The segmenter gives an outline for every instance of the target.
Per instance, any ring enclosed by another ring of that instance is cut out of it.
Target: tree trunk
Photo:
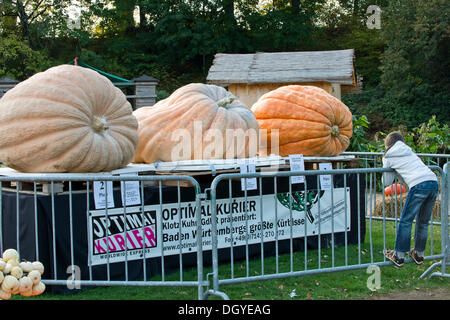
[[[291,12],[294,16],[295,15],[299,14],[300,10],[300,0],[293,0],[289,1],[291,2]]]
[[[12,32],[16,29],[17,17],[17,11],[14,7],[12,1],[14,0],[3,0],[3,4],[0,9],[0,18],[1,16],[0,24],[0,28],[7,32]]]
[[[135,28],[134,11],[136,1],[122,0],[116,0],[114,1],[116,9],[117,10],[119,14],[118,15],[120,18],[121,31],[126,33],[131,31]]]
[[[146,27],[146,19],[145,15],[146,13],[142,5],[138,4],[139,9],[140,23],[139,28],[142,29]]]
[[[19,21],[21,28],[22,35],[25,40],[27,40],[28,44],[31,45],[30,40],[28,17],[26,13],[25,8],[22,2],[23,1],[17,0],[17,13],[19,20]]]
[[[355,18],[358,15],[359,11],[359,1],[357,0],[353,0],[353,11],[352,13]]]
[[[227,24],[233,25],[233,26],[237,24],[236,21],[234,13],[234,0],[222,0],[222,6],[224,13],[224,22]]]

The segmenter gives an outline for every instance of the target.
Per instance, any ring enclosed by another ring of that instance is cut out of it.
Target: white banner
[[[218,248],[230,248],[232,241],[234,246],[279,240],[315,235],[322,234],[336,233],[350,230],[350,200],[349,187],[344,193],[344,188],[334,188],[332,204],[331,190],[318,190],[298,191],[291,194],[287,193],[248,197],[246,198],[220,199],[216,201]],[[107,215],[105,210],[95,210],[90,212],[90,260],[93,265],[125,261],[125,248],[127,248],[127,260],[143,259],[144,254],[143,250],[145,246],[145,258],[151,258],[182,253],[197,252],[197,227],[195,202],[162,204],[162,213],[160,205],[146,205],[142,215],[140,206],[123,208],[109,209]],[[206,201],[201,208],[202,240],[203,250],[211,250],[211,201]]]

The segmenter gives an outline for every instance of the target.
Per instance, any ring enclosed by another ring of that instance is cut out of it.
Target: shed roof
[[[142,76],[132,79],[134,82],[158,82],[158,79],[155,78],[147,75],[145,74],[142,75]]]
[[[207,77],[207,82],[213,84],[222,85],[242,83],[252,84],[261,83],[281,83],[314,82],[323,81],[350,85],[354,84],[354,49],[347,49],[347,50],[296,52],[259,53],[249,54],[226,54],[220,53],[216,54],[214,60]]]
[[[5,78],[0,79],[0,83],[5,84],[14,84],[19,83],[19,81],[8,77],[3,77]]]

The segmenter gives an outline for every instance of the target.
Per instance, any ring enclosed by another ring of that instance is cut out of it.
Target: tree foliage
[[[303,0],[85,0],[72,1],[52,0],[0,0],[0,45],[0,73],[20,80],[51,65],[66,63],[76,57],[96,67],[130,80],[145,73],[159,79],[158,89],[167,94],[188,82],[203,82],[216,52],[236,53],[354,49],[356,75],[363,79],[364,91],[359,96],[348,95],[343,98],[358,118],[365,114],[372,125],[367,129],[376,131],[402,125],[412,128],[427,121],[434,113],[437,121],[448,122],[450,118],[449,93],[449,2],[445,0],[355,0],[351,1]],[[369,5],[378,5],[381,9],[381,29],[370,29],[366,26]],[[73,25],[70,9],[78,7],[77,25]]]
[[[386,11],[386,19],[382,30],[386,43],[386,49],[381,57],[381,86],[386,92],[378,108],[394,124],[404,124],[411,128],[427,120],[434,113],[439,121],[450,121],[450,78],[448,72],[450,60],[448,56],[450,40],[450,32],[448,28],[450,24],[450,2],[443,0],[418,1],[404,0],[394,0]]]
[[[18,37],[13,35],[13,36],[4,37],[0,38],[0,78],[9,77],[20,81],[28,78],[37,72],[42,71],[52,65],[47,60],[47,56],[44,52],[40,52],[33,50],[23,41]]]

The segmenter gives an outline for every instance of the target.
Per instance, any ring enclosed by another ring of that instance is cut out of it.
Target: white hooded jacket
[[[392,168],[402,181],[407,185],[409,189],[422,182],[427,181],[437,181],[437,177],[422,161],[412,150],[411,148],[401,141],[397,141],[386,153],[383,158],[383,168]],[[383,173],[383,185],[391,185],[396,174],[390,172]]]

